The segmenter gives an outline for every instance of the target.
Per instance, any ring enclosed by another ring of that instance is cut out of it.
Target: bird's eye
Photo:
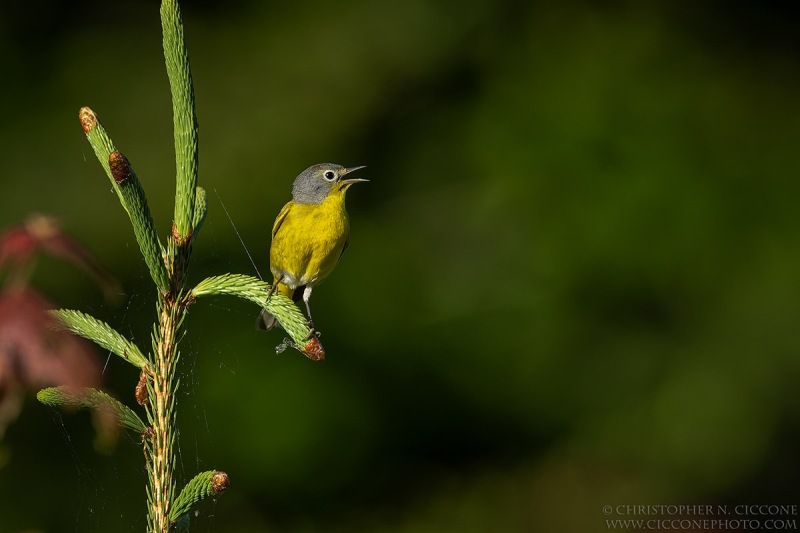
[[[337,173],[331,170],[329,170],[324,173],[324,178],[328,181],[333,181],[337,178]]]

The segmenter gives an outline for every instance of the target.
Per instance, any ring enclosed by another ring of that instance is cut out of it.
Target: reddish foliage
[[[5,265],[9,265],[12,275],[23,269],[37,252],[44,252],[74,264],[91,275],[109,296],[120,292],[119,284],[107,271],[100,266],[91,254],[81,243],[62,231],[55,218],[39,214],[33,214],[23,224],[11,227],[0,233],[0,274]]]
[[[0,274],[5,273],[5,282],[0,288],[0,438],[9,422],[17,416],[23,395],[28,390],[37,390],[45,386],[62,385],[73,387],[92,387],[99,384],[101,371],[98,358],[88,342],[56,328],[55,320],[46,312],[55,306],[44,297],[28,286],[31,260],[39,252],[45,252],[68,261],[93,275],[108,292],[119,286],[97,263],[84,247],[63,232],[53,218],[34,214],[24,224],[12,227],[0,233]]]

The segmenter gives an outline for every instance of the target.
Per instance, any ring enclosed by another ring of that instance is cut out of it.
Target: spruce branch
[[[79,119],[83,130],[98,159],[103,167],[122,205],[132,222],[136,238],[151,274],[159,290],[163,292],[167,289],[167,277],[162,258],[163,248],[156,235],[152,218],[142,186],[126,157],[116,150],[113,142],[99,121],[96,114],[88,107],[82,107],[79,112]]]
[[[252,302],[264,309],[277,318],[294,343],[294,347],[311,359],[316,361],[324,359],[325,354],[324,349],[318,339],[310,329],[306,320],[302,313],[292,300],[277,292],[270,293],[270,284],[248,275],[236,274],[226,274],[207,278],[199,283],[190,291],[191,299],[212,295],[232,295]]]
[[[103,348],[110,351],[130,363],[142,369],[150,368],[146,358],[135,344],[124,337],[106,323],[77,310],[60,309],[50,311],[50,313],[64,329],[94,342]]]
[[[302,314],[292,302],[279,294],[267,299],[268,285],[246,276],[221,276],[202,283],[192,291],[188,290],[186,275],[194,239],[201,228],[207,212],[207,197],[203,188],[197,186],[198,156],[197,123],[191,74],[184,38],[183,24],[177,0],[162,0],[160,13],[162,25],[164,54],[172,97],[176,167],[175,209],[172,230],[165,247],[158,240],[143,188],[126,157],[118,151],[90,107],[81,108],[79,116],[83,130],[131,221],[138,244],[157,289],[157,319],[153,328],[151,353],[146,357],[137,347],[105,323],[78,311],[59,310],[52,313],[66,329],[92,340],[141,369],[135,392],[137,402],[145,407],[147,425],[131,410],[102,392],[91,389],[75,392],[61,388],[41,390],[39,397],[45,403],[97,408],[103,406],[113,409],[122,424],[142,433],[147,475],[147,524],[149,533],[168,533],[175,527],[188,522],[188,513],[196,503],[210,495],[219,494],[228,487],[228,476],[222,472],[205,472],[192,479],[176,499],[174,482],[178,434],[176,418],[176,400],[181,381],[177,378],[178,344],[189,304],[198,296],[214,294],[235,294],[252,301],[274,312],[296,343],[310,357],[320,359],[324,354],[319,342],[306,325]]]
[[[139,416],[131,409],[102,391],[92,388],[73,389],[61,386],[42,389],[37,394],[37,398],[42,404],[58,407],[73,407],[93,409],[109,409],[114,415],[119,425],[136,432],[142,434],[146,431],[146,426]]]
[[[176,166],[176,196],[174,216],[174,224],[180,242],[191,235],[195,203],[194,198],[196,189],[198,166],[198,126],[195,109],[193,84],[187,49],[185,45],[182,17],[177,0],[163,0],[161,6],[161,16],[165,62],[172,96]]]
[[[201,501],[210,496],[215,496],[227,490],[229,483],[228,475],[225,472],[213,470],[200,473],[187,483],[175,500],[169,517],[172,524],[176,524],[180,527],[183,522],[188,522],[188,513]]]
[[[133,226],[135,236],[152,278],[158,289],[162,294],[167,292],[169,286],[166,268],[163,261],[162,248],[158,240],[144,191],[128,160],[122,153],[115,150],[110,153],[108,157],[109,167]]]
[[[168,533],[171,523],[169,519],[175,494],[174,471],[177,436],[175,404],[179,381],[176,377],[176,367],[179,357],[177,346],[186,312],[186,273],[191,253],[192,233],[202,225],[207,208],[205,192],[196,186],[198,156],[197,129],[192,82],[179,7],[176,0],[163,0],[161,6],[164,53],[172,96],[176,162],[176,192],[174,221],[166,250],[158,241],[143,189],[127,158],[116,149],[90,108],[82,108],[80,114],[82,127],[102,164],[131,220],[139,246],[158,291],[157,322],[154,326],[148,372],[142,372],[136,391],[137,402],[144,404],[149,425],[147,437],[144,441],[147,472],[148,531],[152,533]]]

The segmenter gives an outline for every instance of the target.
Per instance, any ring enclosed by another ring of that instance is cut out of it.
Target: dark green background
[[[347,198],[352,226],[350,248],[330,280],[314,292],[313,305],[329,358],[317,365],[292,352],[275,355],[282,334],[254,331],[254,306],[222,297],[193,306],[181,350],[180,480],[212,467],[229,472],[232,488],[217,502],[203,505],[194,531],[453,532],[607,531],[604,514],[605,504],[797,503],[800,357],[800,150],[800,9],[795,1],[634,2],[411,1],[185,2],[184,13],[200,121],[200,182],[209,192],[209,214],[193,255],[192,279],[227,272],[254,272],[220,204],[220,196],[264,275],[271,227],[297,173],[317,161],[369,166]],[[5,2],[0,9],[0,227],[16,223],[33,210],[55,214],[125,284],[126,296],[121,305],[106,304],[88,277],[53,259],[40,261],[35,284],[61,305],[90,311],[148,347],[155,297],[128,222],[78,125],[77,108],[90,104],[138,172],[162,235],[171,225],[174,179],[170,106],[156,2]],[[0,446],[0,531],[141,531],[145,529],[143,456],[133,436],[124,437],[111,457],[94,452],[89,415],[60,415],[30,398]],[[106,389],[131,405],[137,373],[115,357],[106,368]]]

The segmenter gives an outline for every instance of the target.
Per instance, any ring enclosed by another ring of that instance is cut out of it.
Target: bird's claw
[[[306,336],[304,340],[308,340],[315,336],[318,338],[321,337],[321,332],[317,331],[314,326],[313,322],[309,320],[305,323],[309,328],[309,332],[307,336]]]

